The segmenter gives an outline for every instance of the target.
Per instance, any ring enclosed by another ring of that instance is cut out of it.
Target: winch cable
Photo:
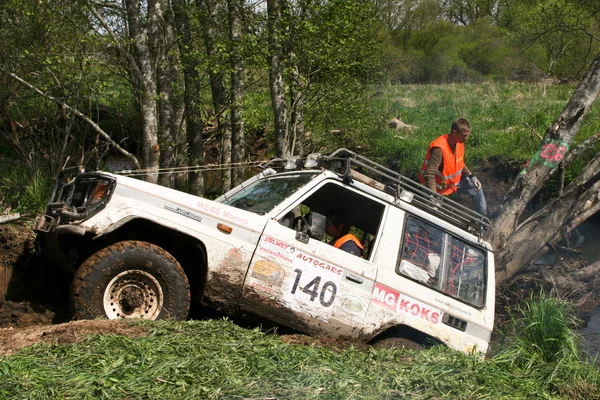
[[[152,174],[161,175],[159,174],[178,173],[187,173],[224,170],[228,169],[252,167],[258,167],[266,162],[264,161],[251,161],[247,162],[215,164],[210,164],[191,166],[174,167],[153,169],[120,170],[113,173],[125,176],[138,176]]]

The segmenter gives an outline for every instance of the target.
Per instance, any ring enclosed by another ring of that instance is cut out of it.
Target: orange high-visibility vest
[[[427,169],[431,154],[432,148],[437,147],[442,150],[443,158],[443,164],[442,171],[436,171],[435,181],[436,185],[436,191],[443,195],[449,195],[453,193],[458,189],[457,185],[460,181],[464,166],[464,143],[455,143],[455,152],[453,152],[448,141],[449,133],[439,137],[432,141],[427,152],[426,157],[418,176],[420,182],[425,185],[424,173]]]
[[[361,250],[361,254],[364,249],[363,245],[362,244],[353,234],[349,233],[348,233],[337,240],[334,245],[335,248],[341,248],[342,245],[349,241],[353,241]]]

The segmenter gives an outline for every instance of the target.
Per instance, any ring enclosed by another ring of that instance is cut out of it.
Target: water
[[[600,214],[597,213],[581,225],[577,230],[585,239],[582,244],[578,247],[583,253],[583,257],[590,263],[600,260],[600,247],[598,241],[600,234]],[[584,339],[584,347],[587,353],[593,358],[599,355],[596,359],[596,365],[600,366],[600,308],[591,313],[587,326],[580,332]]]
[[[596,359],[596,365],[600,366],[600,356],[596,358],[599,353],[600,351],[600,309],[594,312],[591,317],[586,327],[580,332],[584,339],[584,348],[586,352],[592,359],[597,358]]]

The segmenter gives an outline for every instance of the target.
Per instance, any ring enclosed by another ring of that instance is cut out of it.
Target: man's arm
[[[464,164],[463,169],[462,176],[468,177],[468,176],[472,174],[470,170],[469,169],[466,164]]]
[[[436,174],[443,162],[443,154],[441,149],[437,147],[432,147],[430,154],[430,158],[426,170],[423,174],[425,181],[425,186],[431,190],[435,192],[436,191],[435,178]]]

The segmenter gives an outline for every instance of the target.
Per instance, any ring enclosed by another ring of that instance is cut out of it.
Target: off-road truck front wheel
[[[83,263],[75,274],[71,287],[71,304],[75,317],[79,319],[90,319],[105,317],[110,319],[129,318],[140,318],[152,320],[172,318],[182,320],[187,317],[190,305],[190,288],[185,272],[175,258],[163,249],[150,243],[139,241],[122,241],[107,247],[94,254]]]

